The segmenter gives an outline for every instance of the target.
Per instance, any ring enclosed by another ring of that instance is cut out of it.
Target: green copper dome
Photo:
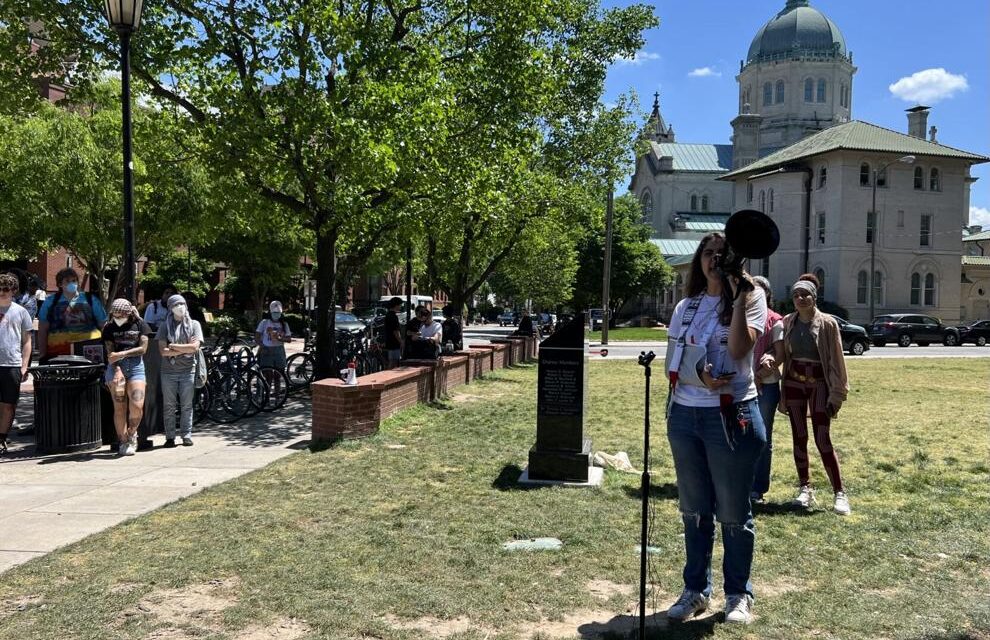
[[[787,0],[785,8],[764,25],[757,33],[750,46],[746,62],[750,63],[798,58],[821,58],[848,57],[844,38],[836,25],[827,17],[819,11],[811,7],[808,0]]]

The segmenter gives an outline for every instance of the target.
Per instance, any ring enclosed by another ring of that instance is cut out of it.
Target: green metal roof
[[[664,258],[670,266],[674,267],[678,267],[684,264],[691,264],[691,261],[694,260],[694,253],[687,253],[682,256],[671,256],[668,258]]]
[[[724,231],[725,224],[723,223],[700,221],[687,221],[684,227],[686,231],[701,232]]]
[[[726,174],[718,179],[730,179],[749,174],[765,172],[803,159],[838,150],[851,150],[888,153],[898,155],[909,155],[952,158],[968,160],[975,164],[990,161],[988,157],[967,152],[857,120],[853,120],[821,131],[737,170]]]
[[[658,247],[665,258],[671,256],[677,256],[689,254],[693,255],[698,246],[699,240],[667,239],[662,239],[654,238],[650,240]]]
[[[688,231],[699,232],[724,231],[724,227],[731,213],[723,212],[676,212],[671,226]],[[675,222],[682,222],[682,224],[675,224]]]
[[[990,240],[990,231],[985,231],[975,234],[971,234],[963,237],[963,242]]]
[[[747,63],[810,57],[846,57],[847,53],[845,40],[835,23],[819,11],[809,6],[808,0],[788,0],[784,9],[765,24],[757,33],[752,42],[747,55]]]
[[[710,172],[721,173],[731,170],[732,165],[732,145],[701,144],[689,143],[662,143],[650,142],[654,152],[659,157],[671,157],[674,171]]]
[[[990,256],[961,256],[962,262],[963,265],[986,266],[990,266]]]

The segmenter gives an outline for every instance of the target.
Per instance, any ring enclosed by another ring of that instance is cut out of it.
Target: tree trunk
[[[336,229],[329,230],[322,226],[316,229],[316,250],[317,266],[316,270],[317,290],[316,302],[317,306],[317,320],[315,354],[315,379],[320,380],[336,375],[333,370],[336,359],[335,342],[334,286],[336,278],[336,253],[337,233]]]

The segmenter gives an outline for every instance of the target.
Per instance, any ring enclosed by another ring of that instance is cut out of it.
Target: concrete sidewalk
[[[163,449],[164,436],[154,436],[156,448],[130,457],[120,457],[107,446],[88,453],[35,456],[33,435],[11,432],[10,451],[0,458],[0,572],[166,504],[257,469],[307,446],[312,425],[309,397],[291,400],[279,412],[263,414],[225,426],[205,422],[194,427],[194,446]],[[33,398],[30,391],[23,394],[16,415],[21,426],[30,425]]]

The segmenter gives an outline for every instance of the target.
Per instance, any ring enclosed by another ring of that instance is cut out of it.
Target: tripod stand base
[[[544,480],[531,478],[529,468],[524,469],[518,480],[519,484],[546,486],[588,487],[600,487],[603,481],[604,471],[602,468],[592,466],[588,468],[588,477],[587,481]]]

